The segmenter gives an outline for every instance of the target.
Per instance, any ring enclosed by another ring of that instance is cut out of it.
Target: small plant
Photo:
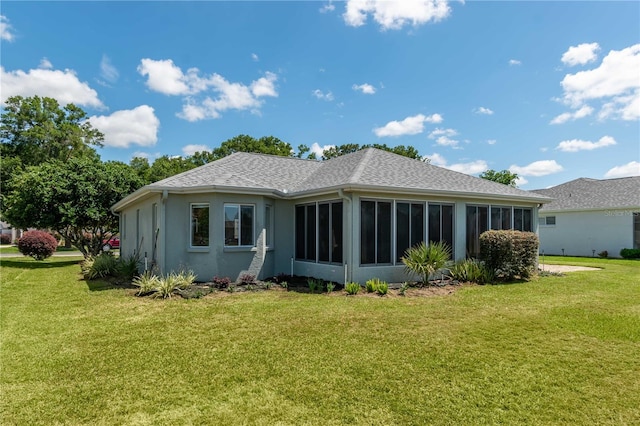
[[[155,292],[160,283],[159,277],[149,271],[148,271],[135,278],[132,282],[133,285],[138,287],[138,291],[136,295],[141,296]]]
[[[176,287],[183,290],[191,286],[195,280],[196,276],[194,272],[190,270],[187,271],[183,270],[177,273],[171,273],[176,283]]]
[[[387,282],[383,281],[379,281],[377,287],[376,286],[376,291],[379,295],[383,296],[387,294],[388,292],[389,287]]]
[[[218,288],[219,289],[224,289],[228,287],[231,283],[232,282],[230,278],[228,277],[222,277],[214,276],[212,280],[214,287]]]
[[[490,269],[486,267],[485,263],[470,259],[457,262],[450,267],[450,273],[452,278],[460,282],[473,282],[479,284],[485,284],[492,283],[494,279],[494,274]]]
[[[250,274],[244,274],[240,276],[240,283],[245,285],[254,284],[255,282],[255,276]]]
[[[360,288],[360,284],[358,283],[353,282],[349,282],[345,284],[345,291],[346,291],[348,295],[355,295],[359,292]]]
[[[116,275],[118,271],[119,265],[118,259],[115,258],[111,253],[107,252],[92,258],[88,258],[82,263],[81,268],[83,274],[86,279],[93,280],[99,278],[103,278]]]
[[[608,258],[609,255],[607,250],[605,250],[599,253],[598,254],[599,257],[602,258]]]
[[[422,279],[423,284],[428,284],[430,276],[444,267],[450,258],[451,254],[451,250],[447,244],[443,242],[431,243],[427,245],[425,242],[419,244],[406,250],[405,255],[401,258],[408,273],[416,275]]]
[[[56,251],[57,245],[56,239],[49,233],[42,231],[35,230],[26,232],[23,235],[18,241],[18,250],[25,256],[29,256],[39,261],[48,258]]]
[[[365,288],[368,293],[376,292],[378,286],[380,282],[380,280],[376,278],[372,278],[374,279],[367,280],[365,284]]]
[[[331,293],[335,288],[335,284],[332,282],[327,282],[326,287],[326,289],[327,293]]]
[[[11,235],[7,234],[0,234],[0,244],[11,244]]]
[[[283,288],[286,289],[288,288],[288,282],[286,281],[280,281],[279,285]]]
[[[136,274],[137,276],[140,263],[140,259],[138,255],[132,255],[128,256],[119,258],[118,267],[118,273],[122,276],[126,278],[133,278]]]
[[[230,284],[227,288],[227,291],[230,293],[235,293],[237,289],[235,285],[234,284]]]
[[[264,284],[265,289],[270,290],[273,285],[274,284],[270,281],[265,281]]]
[[[322,283],[320,280],[312,279],[314,278],[310,278],[307,280],[307,284],[311,294],[315,293],[316,290],[321,289],[322,285]]]
[[[182,283],[182,281],[178,274],[172,273],[163,278],[160,278],[158,283],[156,287],[156,296],[164,299],[171,298],[174,291],[179,288]]]
[[[255,285],[249,284],[246,285],[246,290],[249,291],[254,291],[255,287],[253,286]]]
[[[399,292],[400,295],[405,296],[407,291],[409,287],[409,283],[408,282],[404,282],[400,287]]]

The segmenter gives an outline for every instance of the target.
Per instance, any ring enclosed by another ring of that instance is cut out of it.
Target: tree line
[[[104,134],[90,124],[86,112],[72,103],[62,107],[55,99],[37,96],[29,97],[13,96],[6,101],[1,115],[0,132],[0,177],[2,185],[0,193],[0,217],[15,227],[23,229],[33,228],[54,230],[86,256],[98,255],[104,241],[118,232],[118,218],[108,210],[116,202],[143,186],[220,159],[236,152],[249,152],[321,160],[326,160],[370,147],[381,149],[421,161],[430,161],[421,156],[415,147],[400,145],[391,148],[385,144],[343,144],[324,150],[320,158],[306,145],[299,145],[295,151],[289,143],[272,136],[256,138],[242,134],[225,141],[210,151],[197,152],[188,156],[160,156],[151,163],[146,158],[134,157],[129,164],[117,161],[102,161],[96,149],[104,145]],[[514,186],[517,175],[489,170],[481,177]]]

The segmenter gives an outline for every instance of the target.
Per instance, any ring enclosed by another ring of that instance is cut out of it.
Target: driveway
[[[581,271],[588,271],[601,270],[601,268],[587,267],[582,266],[562,265],[539,264],[539,269],[548,272],[559,273]]]

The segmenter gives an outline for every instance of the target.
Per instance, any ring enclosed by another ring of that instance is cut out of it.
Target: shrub
[[[448,245],[443,242],[431,243],[427,245],[425,242],[421,243],[407,250],[401,260],[402,260],[408,273],[419,276],[424,284],[428,284],[429,277],[439,270],[443,268],[451,257],[451,251]]]
[[[378,284],[376,288],[376,292],[380,295],[382,296],[387,294],[388,292],[388,283],[384,281],[380,281],[382,282],[378,282]]]
[[[473,282],[479,284],[487,284],[493,282],[493,275],[492,271],[485,267],[484,263],[471,259],[460,261],[451,266],[450,271],[451,277],[456,280],[463,282]]]
[[[326,285],[326,289],[327,293],[331,293],[335,288],[335,284],[332,282],[328,282]]]
[[[375,292],[377,289],[378,285],[380,282],[380,280],[376,278],[372,278],[372,279],[366,281],[365,286],[366,291],[369,293]]]
[[[7,234],[0,234],[0,244],[11,244],[11,235]]]
[[[608,251],[606,250],[603,251],[598,253],[598,256],[601,258],[608,258]]]
[[[172,276],[176,283],[176,288],[183,290],[191,286],[195,280],[196,276],[194,272],[190,270],[181,270],[180,272],[176,273],[173,272],[169,275]]]
[[[172,273],[164,277],[159,279],[157,284],[155,288],[156,292],[156,296],[166,299],[171,297],[174,291],[179,288],[180,284],[182,283],[177,274]]]
[[[323,286],[323,284],[321,280],[317,280],[312,278],[307,279],[307,284],[310,291],[310,293],[315,293],[316,290],[321,290]]]
[[[480,256],[487,268],[494,272],[495,276],[504,280],[511,280],[517,277],[525,279],[530,277],[534,272],[536,268],[539,244],[539,240],[535,233],[509,230],[491,230],[483,233],[480,237]]]
[[[214,287],[221,289],[227,288],[231,283],[232,282],[230,278],[228,277],[222,277],[214,276],[212,280]]]
[[[345,291],[350,295],[355,295],[359,292],[360,288],[360,287],[359,283],[351,282],[347,282],[349,283],[345,284]]]
[[[81,268],[83,275],[86,279],[93,280],[99,278],[104,278],[108,276],[112,276],[117,274],[119,269],[119,261],[111,253],[107,252],[94,257],[87,258],[81,263]]]
[[[399,294],[403,296],[405,296],[407,291],[409,287],[409,283],[408,282],[404,282],[401,286],[399,290]]]
[[[119,258],[118,267],[118,273],[122,276],[130,279],[137,275],[139,270],[140,260],[139,255],[132,255],[128,256]]]
[[[288,282],[286,281],[280,281],[280,283],[279,283],[282,288],[287,289],[288,287]]]
[[[160,283],[159,277],[152,273],[147,271],[133,280],[132,284],[138,287],[137,295],[142,296],[150,293],[155,292]]]
[[[249,285],[254,283],[256,278],[254,275],[248,274],[244,274],[240,276],[240,279],[239,279],[242,284]]]
[[[42,260],[51,256],[55,252],[57,245],[56,239],[50,233],[35,230],[26,232],[23,235],[18,241],[18,249],[23,255],[32,257],[36,260]]]
[[[620,255],[622,258],[629,259],[640,259],[640,249],[633,249],[625,248],[620,251]]]

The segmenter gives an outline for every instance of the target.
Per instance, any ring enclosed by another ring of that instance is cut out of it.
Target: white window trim
[[[209,208],[209,223],[206,225],[209,227],[209,231],[211,231],[211,225],[210,227],[211,217],[211,209],[209,203],[190,203],[189,212],[188,234],[189,236],[189,251],[208,251],[210,247],[211,243],[211,232],[209,232],[209,241],[207,245],[203,246],[197,246],[193,245],[193,231],[192,227],[193,207],[205,207]]]
[[[229,249],[233,250],[235,249],[241,251],[245,250],[248,248],[256,248],[256,204],[246,203],[223,203],[223,213],[222,234],[224,237],[224,248],[225,250]],[[227,206],[238,207],[238,224],[239,230],[238,241],[239,245],[226,245],[226,233],[225,222],[226,220],[224,212]],[[252,244],[248,245],[241,245],[241,236],[240,232],[242,227],[241,222],[241,207],[252,207],[253,210],[252,219],[253,224],[252,229]]]

